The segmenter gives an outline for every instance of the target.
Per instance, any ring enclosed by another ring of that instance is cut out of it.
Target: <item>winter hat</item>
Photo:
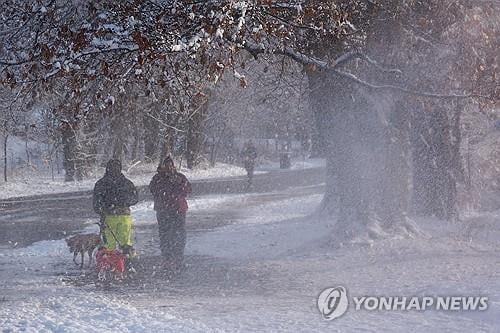
[[[162,161],[158,167],[157,171],[159,172],[164,170],[167,165],[170,165],[175,168],[175,165],[173,159],[169,156],[166,157],[166,158],[162,160]]]
[[[108,161],[106,168],[106,173],[111,174],[117,174],[121,173],[122,167],[122,165],[120,161],[116,159],[112,159]]]

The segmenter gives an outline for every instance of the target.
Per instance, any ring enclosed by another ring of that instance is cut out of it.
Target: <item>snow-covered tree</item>
[[[239,61],[237,54],[243,51],[262,61],[271,56],[283,56],[300,64],[307,74],[311,107],[328,161],[328,185],[323,205],[329,213],[339,206],[338,234],[349,237],[367,233],[373,235],[402,231],[413,232],[406,216],[409,212],[411,170],[409,166],[412,141],[409,137],[409,127],[420,119],[410,119],[412,112],[422,114],[425,108],[414,110],[411,106],[423,100],[452,100],[481,95],[491,98],[498,98],[496,81],[472,64],[479,53],[469,54],[463,63],[477,77],[481,89],[464,84],[467,78],[447,81],[450,61],[457,53],[456,40],[447,34],[468,17],[478,15],[475,8],[495,13],[495,5],[481,1],[439,0],[321,1],[317,0],[205,1],[201,2],[163,1],[51,1],[46,4],[36,1],[9,0],[4,3],[0,17],[0,53],[1,79],[5,86],[33,87],[41,95],[62,96],[62,102],[56,112],[64,124],[62,132],[66,148],[74,146],[72,137],[89,114],[103,112],[99,105],[110,99],[112,105],[120,105],[115,90],[135,80],[133,90],[147,91],[155,107],[144,113],[146,117],[166,119],[166,137],[185,132],[188,145],[186,153],[191,165],[195,163],[210,90],[225,70],[233,70]],[[445,217],[452,218],[456,197],[453,193],[456,180],[449,169],[456,168],[456,142],[451,138],[457,129],[449,124],[457,119],[447,113],[435,112],[430,131],[446,131],[446,135],[434,136],[439,158],[448,154],[441,162],[435,159],[437,175],[447,175],[439,193],[447,196],[446,203],[437,209]],[[493,50],[495,34],[491,34],[479,40]],[[126,109],[128,96],[123,95],[120,110]],[[432,151],[423,149],[423,154],[428,158]],[[413,177],[413,182],[426,182],[418,177]],[[70,149],[68,161],[75,160]],[[485,63],[495,64],[495,56]]]

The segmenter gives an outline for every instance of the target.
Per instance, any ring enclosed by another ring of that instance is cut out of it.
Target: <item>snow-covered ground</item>
[[[303,157],[296,157],[291,160],[291,165],[290,170],[297,170],[304,169],[326,167],[326,160],[323,158],[308,158],[304,155]],[[259,171],[263,171],[279,169],[280,166],[278,161],[260,160],[256,168]]]
[[[94,332],[102,331],[111,332],[158,332],[162,331],[183,332],[206,332],[208,327],[195,320],[179,319],[164,312],[141,310],[126,301],[114,298],[97,291],[82,290],[62,284],[59,278],[54,276],[55,271],[66,266],[61,259],[68,257],[68,251],[64,241],[42,241],[28,248],[12,250],[8,253],[1,253],[0,258],[3,268],[9,271],[2,271],[2,289],[7,293],[0,297],[0,326],[3,332]],[[21,270],[17,272],[10,271],[14,268]]]
[[[95,183],[104,173],[104,168],[97,169],[92,177],[86,180],[73,182],[64,182],[64,175],[56,175],[53,180],[51,175],[46,172],[41,172],[34,169],[25,169],[18,170],[16,175],[12,176],[9,182],[0,182],[0,199],[12,198],[46,194],[63,193],[92,190]],[[182,167],[181,171],[191,180],[209,179],[246,176],[246,170],[241,166],[222,163],[217,163],[213,168],[203,164],[193,170]],[[138,186],[147,185],[155,173],[157,164],[144,164],[140,163],[132,166],[124,170],[124,174],[128,177]],[[305,169],[325,166],[325,159],[298,159],[292,161],[292,170],[301,169]],[[279,163],[275,162],[263,162],[257,169],[255,174],[260,174],[279,169]]]
[[[313,214],[322,197],[317,187],[305,187],[275,193],[210,196],[191,199],[188,223],[192,226],[188,235],[186,270],[178,280],[166,281],[150,276],[141,287],[110,292],[99,290],[92,286],[77,287],[63,283],[59,274],[75,269],[63,240],[39,242],[27,248],[0,250],[0,281],[4,295],[0,297],[0,326],[4,331],[63,332],[105,331],[110,332],[189,332],[234,331],[342,332],[500,332],[500,212],[466,216],[463,223],[450,223],[429,219],[415,221],[425,234],[415,239],[380,239],[370,245],[348,244],[338,247],[331,243],[333,220],[319,219]],[[428,295],[442,295],[489,296],[489,308],[486,312],[399,311],[354,311],[352,306],[344,316],[333,321],[324,321],[316,308],[316,297],[325,287],[344,285],[351,295],[421,296]],[[135,243],[143,258],[158,255],[158,247],[154,214],[149,203],[143,203],[134,209]],[[218,219],[207,224],[199,219]]]
[[[34,172],[25,172],[17,176],[11,181],[0,184],[0,199],[46,194],[61,193],[92,190],[95,183],[104,173],[104,169],[101,169],[96,172],[95,176],[83,181],[71,182],[65,182],[63,175],[57,176],[53,181],[50,175],[45,175]],[[182,168],[182,172],[191,180],[219,178],[226,177],[242,176],[246,175],[246,171],[241,166],[231,165],[222,163],[218,163],[213,167],[200,167],[194,170]],[[138,186],[148,185],[156,170],[156,165],[150,164],[133,166],[123,172],[128,177]]]

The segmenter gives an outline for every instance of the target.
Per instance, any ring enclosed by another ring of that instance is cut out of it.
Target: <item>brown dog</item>
[[[81,235],[76,235],[66,239],[67,244],[69,248],[70,253],[73,253],[73,261],[78,265],[76,258],[79,253],[81,254],[81,259],[80,268],[83,268],[84,262],[84,253],[87,252],[89,257],[89,267],[92,261],[92,257],[94,250],[101,244],[101,239],[99,235],[95,234],[83,234]]]

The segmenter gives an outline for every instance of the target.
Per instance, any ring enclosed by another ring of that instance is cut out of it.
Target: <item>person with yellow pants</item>
[[[121,246],[127,245],[132,246],[131,236],[132,224],[132,220],[131,215],[106,215],[104,221],[104,229],[105,247],[109,249],[115,249]]]
[[[131,235],[132,227],[132,220],[130,206],[135,205],[138,201],[138,194],[135,185],[123,175],[122,170],[121,161],[113,159],[108,162],[105,175],[95,184],[93,195],[93,207],[95,212],[101,216],[101,222],[104,228],[104,247],[111,249],[115,249],[126,246],[132,247]]]

